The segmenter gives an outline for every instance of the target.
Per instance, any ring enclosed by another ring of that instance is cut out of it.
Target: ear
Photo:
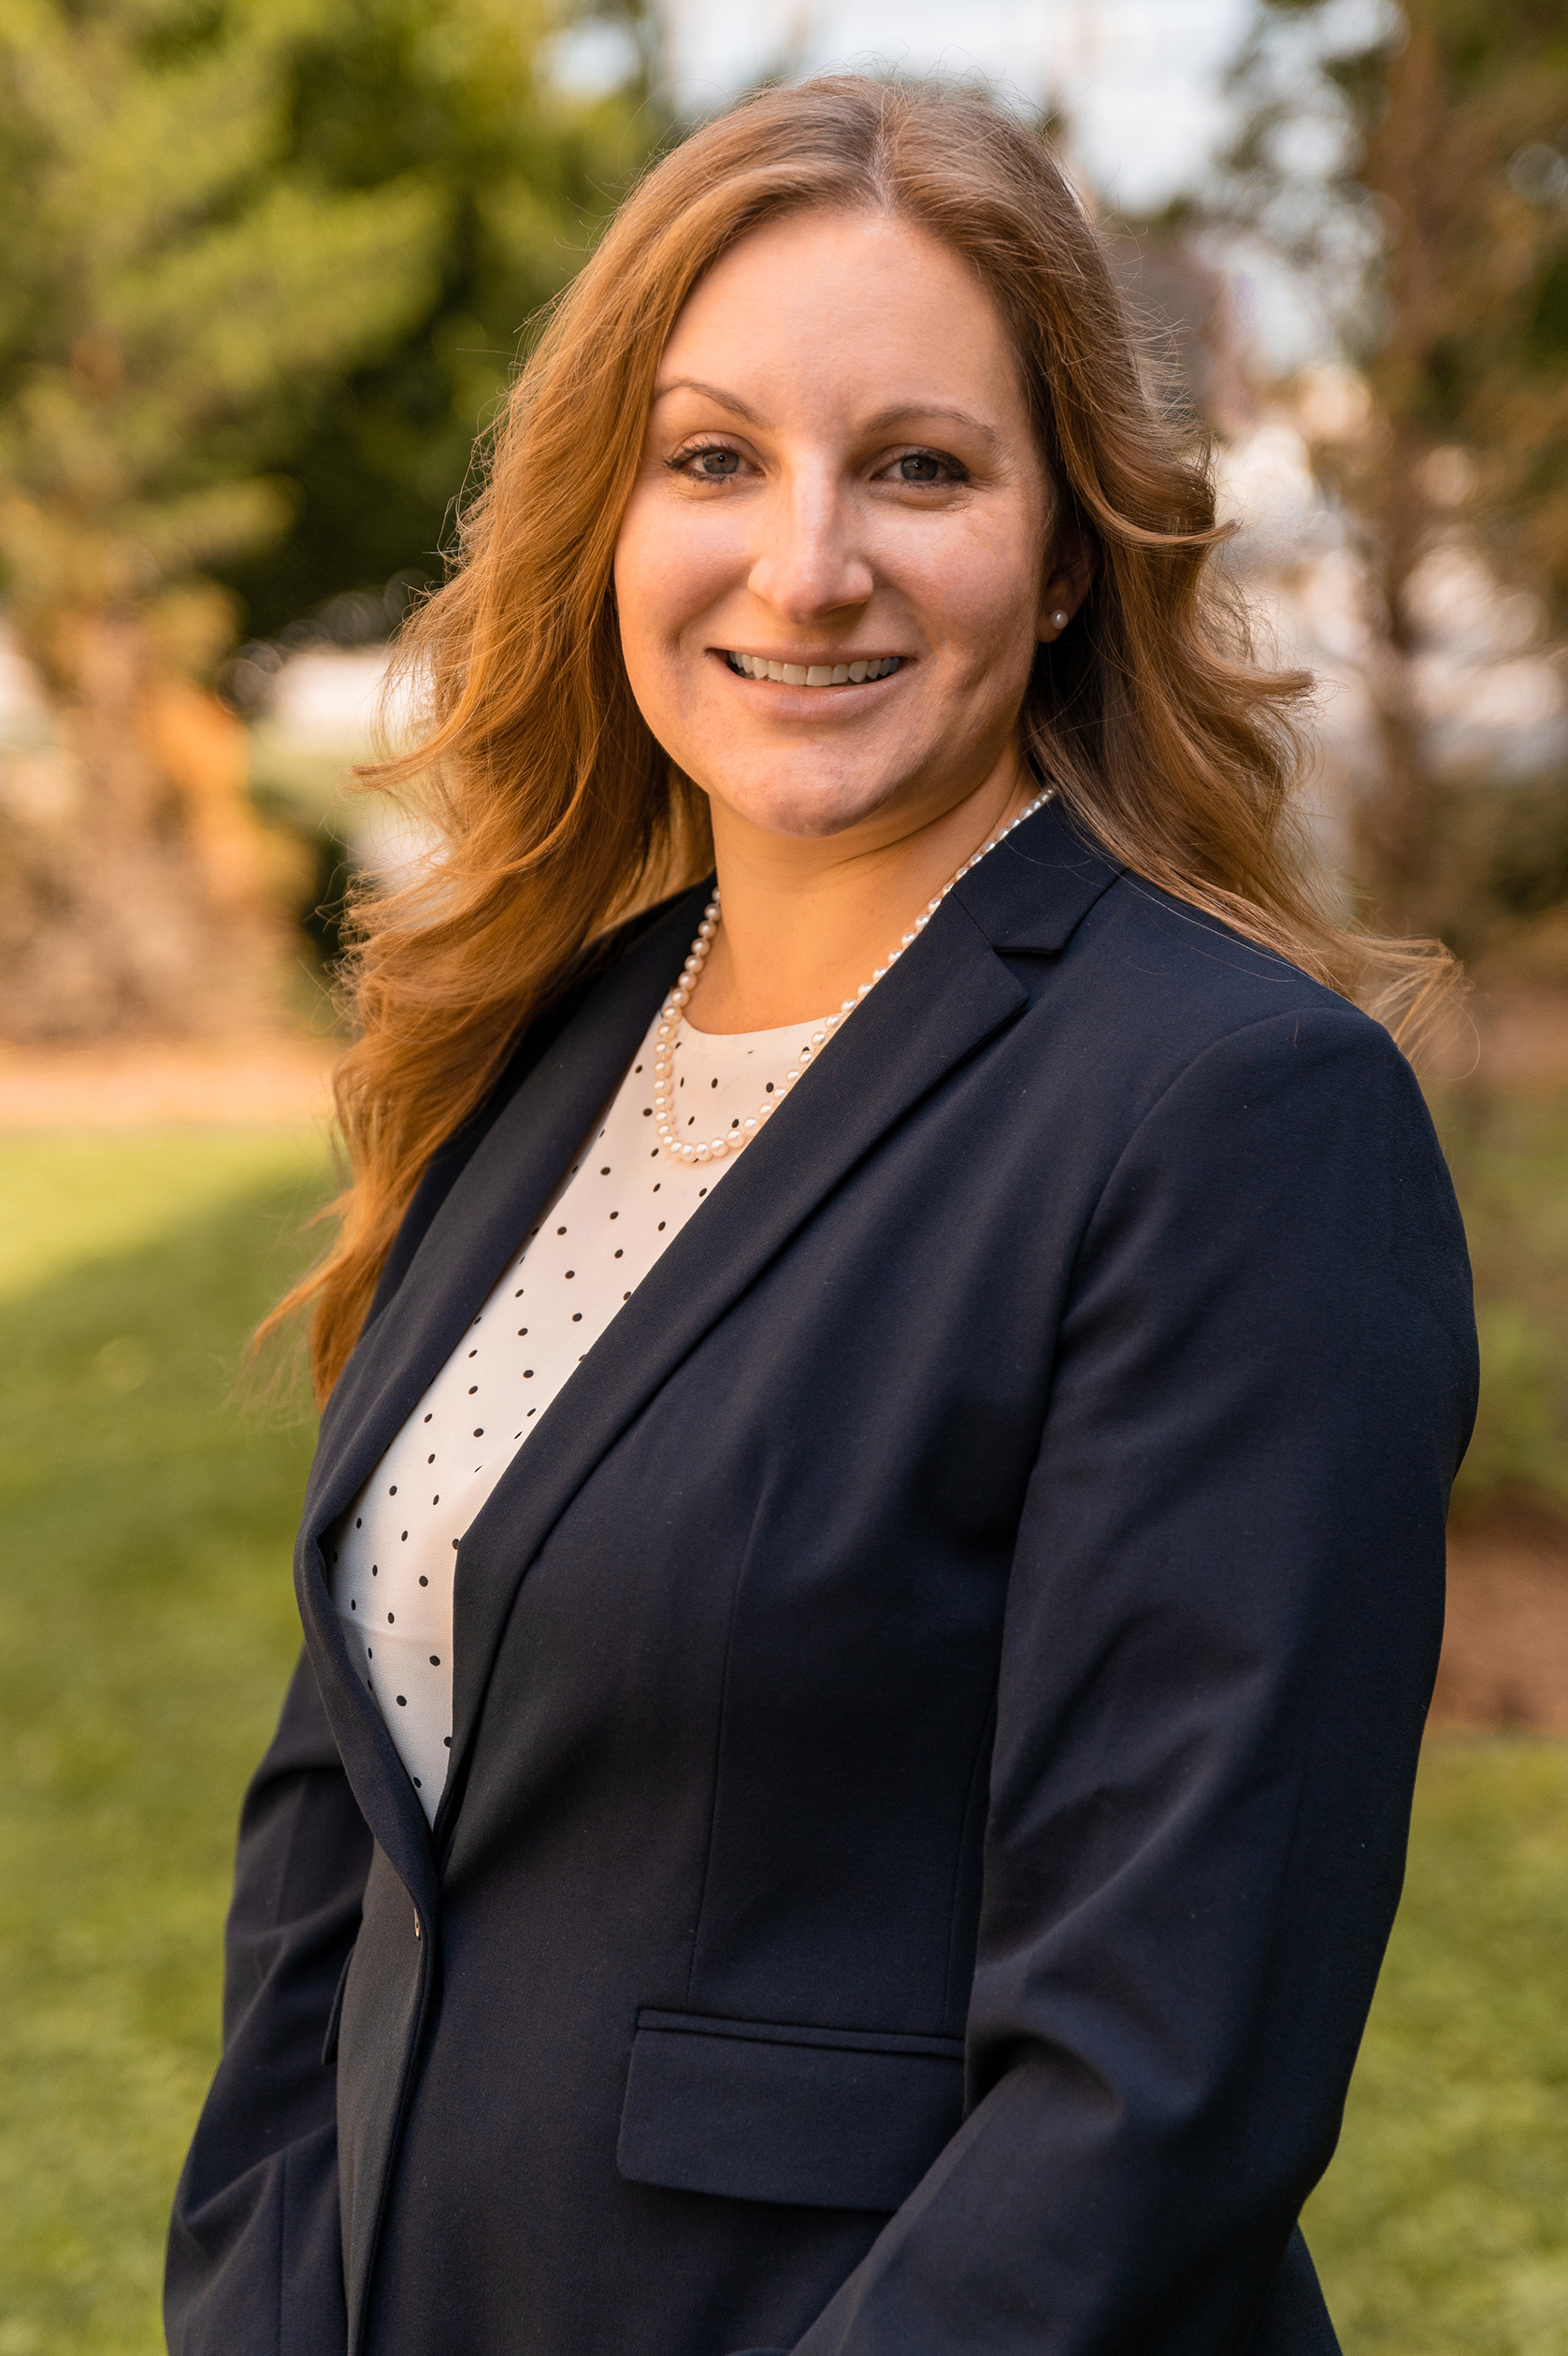
[[[1065,523],[1058,528],[1048,563],[1049,569],[1043,588],[1037,618],[1037,638],[1047,644],[1059,638],[1070,625],[1087,594],[1093,579],[1094,555],[1091,544],[1077,524]]]

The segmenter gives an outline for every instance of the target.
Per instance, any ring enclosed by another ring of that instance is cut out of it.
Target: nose
[[[756,546],[747,582],[753,594],[785,621],[798,626],[863,604],[871,596],[875,575],[858,539],[855,506],[827,469],[780,483],[777,494],[758,509]]]

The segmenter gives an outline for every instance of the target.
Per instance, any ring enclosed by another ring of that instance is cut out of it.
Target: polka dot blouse
[[[447,1363],[420,1401],[333,1536],[330,1567],[334,1602],[353,1659],[380,1707],[428,1817],[433,1821],[445,1779],[451,1739],[455,1548],[519,1448],[648,1271],[734,1165],[732,1159],[678,1165],[660,1151],[654,1134],[652,1081],[655,1021],[601,1123]],[[682,1023],[673,1050],[677,1132],[704,1140],[734,1129],[777,1094],[814,1024],[731,1036],[698,1033]]]

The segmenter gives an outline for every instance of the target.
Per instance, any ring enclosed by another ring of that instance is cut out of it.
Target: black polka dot
[[[624,1256],[624,1251],[618,1248],[612,1256],[618,1259]]]
[[[452,1747],[452,1739],[450,1735],[442,1739],[444,1747]]]
[[[475,1428],[471,1436],[483,1436],[483,1428]]]
[[[372,1563],[371,1570],[371,1573],[374,1577],[379,1574],[379,1566]]]
[[[427,1458],[427,1463],[433,1464],[436,1459],[433,1451]]]
[[[612,1222],[617,1219],[619,1214],[617,1211],[613,1211],[608,1215]]]
[[[611,1170],[610,1166],[604,1166],[600,1171],[600,1175],[607,1175],[611,1174]]]
[[[565,1272],[565,1277],[569,1280],[575,1276],[576,1271],[568,1269]]]
[[[355,1526],[356,1530],[363,1526],[362,1517],[356,1517]]]
[[[406,1543],[410,1533],[405,1530],[401,1534],[401,1541]]]
[[[573,1313],[572,1322],[583,1322],[583,1317],[582,1313]]]
[[[419,1578],[419,1584],[423,1587],[428,1587],[428,1577],[424,1574],[421,1574]]]
[[[431,1665],[440,1666],[439,1657],[433,1655],[429,1657]]]
[[[396,1485],[392,1485],[389,1488],[388,1494],[394,1496],[397,1493]]]
[[[568,1231],[567,1227],[563,1226],[557,1228],[556,1232],[558,1236],[565,1235]]]
[[[357,1602],[356,1599],[351,1599],[351,1611],[357,1611]]]
[[[395,1624],[395,1614],[389,1611],[387,1616],[389,1626]]]
[[[433,1419],[433,1415],[430,1412],[424,1415],[424,1420],[426,1424]]]
[[[399,1694],[396,1698],[398,1706],[406,1706],[406,1697]]]
[[[415,1776],[412,1778],[415,1789],[422,1789],[421,1777]]]
[[[477,1395],[478,1386],[469,1386],[468,1395],[471,1396]]]
[[[524,1379],[531,1379],[534,1374],[534,1369],[524,1369]]]

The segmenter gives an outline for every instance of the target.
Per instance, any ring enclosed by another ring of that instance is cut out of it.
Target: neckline
[[[676,1043],[698,1042],[705,1051],[721,1051],[730,1048],[746,1049],[798,1041],[822,1027],[823,1017],[807,1018],[797,1023],[742,1033],[707,1033],[691,1025],[683,1014],[676,1035]]]

